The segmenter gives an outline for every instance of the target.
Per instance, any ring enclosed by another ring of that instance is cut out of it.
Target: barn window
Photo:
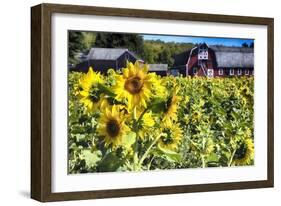
[[[230,75],[234,75],[234,69],[230,69],[229,75],[230,73]]]
[[[238,75],[242,75],[242,69],[238,69],[237,75],[238,73]]]
[[[223,75],[223,69],[219,69],[219,75]]]
[[[201,60],[207,60],[208,58],[208,48],[199,48],[198,53],[198,59]]]
[[[245,71],[245,75],[249,75],[249,69],[246,69]]]

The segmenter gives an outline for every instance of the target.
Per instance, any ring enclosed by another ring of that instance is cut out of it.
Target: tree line
[[[146,62],[151,64],[155,64],[159,63],[166,64],[172,66],[174,62],[174,55],[182,52],[193,47],[195,45],[191,43],[183,43],[169,42],[167,43],[160,40],[144,40],[142,35],[136,34],[110,33],[94,32],[90,32],[70,31],[68,37],[69,45],[68,49],[69,59],[69,64],[75,64],[79,63],[79,53],[83,53],[87,54],[89,50],[93,47],[110,48],[126,48],[135,53],[138,57]]]
[[[192,48],[197,45],[190,43],[166,42],[159,40],[144,40],[142,35],[137,34],[117,33],[90,32],[73,31],[69,31],[68,38],[69,45],[68,43],[69,64],[76,64],[80,61],[79,57],[79,53],[87,54],[89,50],[93,47],[110,48],[126,48],[133,52],[141,59],[150,64],[158,64],[156,63],[168,64],[169,67],[173,66],[174,62],[174,55],[185,51]],[[245,47],[254,47],[253,43],[249,45],[246,43],[244,43],[240,46]]]

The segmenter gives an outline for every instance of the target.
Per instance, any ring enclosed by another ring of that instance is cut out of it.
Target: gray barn
[[[165,76],[167,76],[168,68],[168,64],[148,64],[148,71],[150,72],[154,72],[158,75]]]
[[[109,68],[112,68],[116,70],[120,70],[121,68],[126,67],[127,60],[128,61],[133,62],[133,63],[138,60],[137,56],[132,52],[127,49],[119,48],[92,48],[89,52],[87,56],[86,60],[76,65],[77,66],[73,69],[74,71],[87,72],[89,67],[92,66],[95,71],[99,71],[102,73],[106,73]]]

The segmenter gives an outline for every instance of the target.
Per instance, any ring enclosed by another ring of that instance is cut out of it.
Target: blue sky
[[[204,42],[208,44],[209,45],[216,45],[214,44],[229,46],[241,46],[245,41],[248,45],[255,41],[252,39],[245,39],[231,38],[227,38],[207,37],[202,37],[182,36],[176,36],[156,35],[143,35],[144,40],[158,40],[158,39],[165,42],[169,42],[188,43],[194,43],[194,44],[198,43],[202,43]]]

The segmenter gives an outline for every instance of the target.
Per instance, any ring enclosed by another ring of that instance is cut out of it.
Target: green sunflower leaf
[[[82,150],[81,153],[81,159],[84,159],[88,168],[91,168],[96,166],[98,161],[100,161],[101,157],[101,153],[100,151],[96,151],[92,152],[89,150]]]
[[[159,146],[158,147],[159,149],[162,153],[162,157],[163,157],[169,161],[172,162],[180,162],[182,158],[182,156],[178,153],[174,151],[163,148]]]
[[[218,162],[219,160],[218,156],[214,153],[211,153],[211,154],[207,156],[207,161],[210,162]]]
[[[126,147],[127,148],[131,147],[131,145],[133,145],[135,143],[136,139],[136,134],[134,132],[130,132],[130,133],[124,136],[122,140],[122,146]]]
[[[110,172],[117,171],[124,163],[125,162],[124,159],[119,158],[115,153],[116,152],[110,152],[101,160],[97,166],[97,171],[100,172]]]
[[[149,108],[150,108],[152,112],[157,113],[159,113],[165,110],[165,106],[166,102],[164,99],[160,98],[156,98],[152,100],[150,105]]]
[[[116,96],[109,88],[102,84],[98,84],[98,87],[101,91],[109,96],[114,97]]]

